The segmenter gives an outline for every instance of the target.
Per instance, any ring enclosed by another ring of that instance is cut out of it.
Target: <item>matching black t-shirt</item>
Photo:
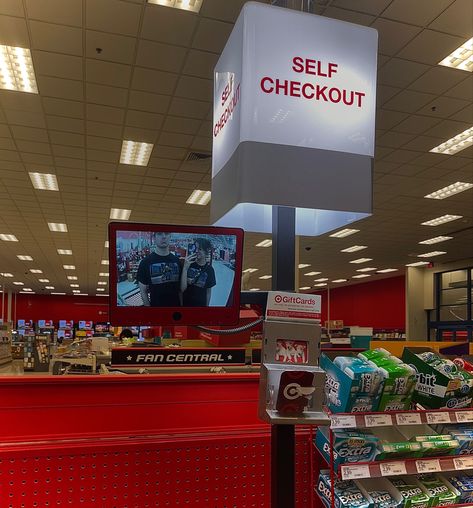
[[[150,301],[150,306],[163,307],[177,307],[181,305],[179,296],[181,272],[182,270],[179,259],[176,255],[170,253],[166,256],[162,256],[156,253],[152,253],[140,262],[137,273],[137,281],[149,287]],[[216,283],[214,268],[208,264],[201,266],[196,263],[190,265],[187,274],[187,288],[183,295],[183,306],[207,306],[207,289],[214,287]]]

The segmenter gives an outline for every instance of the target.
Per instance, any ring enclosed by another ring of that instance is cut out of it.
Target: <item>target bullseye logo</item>
[[[282,301],[282,296],[280,295],[276,295],[275,298],[275,302],[277,303],[281,303]]]

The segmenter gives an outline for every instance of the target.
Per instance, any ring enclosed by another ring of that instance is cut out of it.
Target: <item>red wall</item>
[[[34,321],[41,319],[51,319],[56,323],[61,319],[67,319],[76,321],[81,320],[91,320],[94,322],[107,322],[109,318],[108,297],[82,296],[29,295],[23,294],[18,294],[16,305],[16,317],[15,315],[14,304],[15,300],[13,298],[12,311],[12,318],[16,321],[19,319],[31,319]]]
[[[376,328],[394,328],[405,329],[405,276],[399,276],[348,286],[330,289],[330,320],[343,320],[344,325],[361,326],[368,326]],[[328,317],[328,291],[317,292],[322,296],[322,319],[324,323]]]

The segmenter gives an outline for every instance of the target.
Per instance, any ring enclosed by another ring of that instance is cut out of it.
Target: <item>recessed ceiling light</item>
[[[71,282],[70,287],[74,288],[78,288],[80,287],[79,284],[72,283]]]
[[[38,278],[39,282],[45,283],[49,283],[50,282],[49,279],[41,278],[43,279],[39,279]]]
[[[73,292],[71,293],[76,293],[74,294],[80,293],[80,290],[75,289],[71,291]]]
[[[52,292],[51,295],[64,295],[67,293],[61,292]]]
[[[6,241],[17,242],[18,242],[18,240],[16,236],[12,234],[0,234],[0,240]]]
[[[260,288],[252,288],[248,291],[260,291]]]
[[[457,220],[463,217],[464,216],[447,214],[442,216],[441,216],[422,223],[421,224],[421,225],[430,226],[436,226],[456,220]]]
[[[358,272],[366,272],[375,271],[378,269],[376,268],[371,267],[368,267],[364,268],[355,270]]]
[[[316,271],[312,271],[307,273],[303,274],[306,276],[313,276],[321,274],[323,272]]]
[[[305,287],[300,287],[299,290],[308,290],[312,288],[309,286],[303,286]]]
[[[17,255],[17,258],[24,261],[33,261],[33,258],[31,256],[27,255]]]
[[[139,142],[128,140],[123,140],[122,144],[122,148],[120,158],[120,164],[134,165],[139,166],[147,166],[153,149],[153,144],[143,142]]]
[[[199,12],[203,2],[203,0],[148,0],[148,3],[152,4],[184,10],[193,12],[197,13]]]
[[[74,270],[76,269],[75,265],[63,265],[63,268],[66,270]]]
[[[320,279],[315,279],[314,282],[324,282],[330,280],[327,278],[318,278]]]
[[[467,148],[473,144],[473,127],[471,127],[451,138],[437,146],[431,149],[430,152],[443,154],[448,155],[453,155]]]
[[[13,284],[19,286],[23,286],[24,284],[23,282],[15,281],[14,280]]]
[[[56,175],[52,174],[41,173],[33,172],[29,172],[29,174],[32,184],[35,189],[40,190],[59,191]]]
[[[67,225],[63,223],[52,223],[48,222],[48,226],[51,232],[67,232],[68,230]]]
[[[351,261],[349,262],[352,264],[359,264],[371,261],[373,260],[370,258],[359,258]]]
[[[371,275],[369,274],[361,274],[357,275],[354,275],[353,278],[358,279],[369,277],[371,277]]]
[[[67,276],[67,279],[70,280],[78,280],[78,277],[76,276]]]
[[[356,233],[360,231],[361,230],[347,228],[341,230],[336,233],[330,235],[330,237],[337,238],[343,238],[351,235]]]
[[[30,269],[31,274],[32,273],[39,274],[43,273],[43,271],[39,269]]]
[[[118,220],[122,220],[126,221],[129,220],[130,215],[132,211],[127,209],[111,208],[110,215],[110,219]]]
[[[2,273],[0,273],[0,276],[4,277],[9,278],[13,277],[13,274],[12,273],[4,272]]]
[[[45,289],[52,290],[56,288],[53,286],[45,286]]]
[[[440,189],[424,196],[424,198],[441,200],[462,192],[472,188],[473,184],[471,183],[459,182],[455,182],[455,183]]]
[[[25,48],[2,45],[0,47],[0,88],[10,90],[37,94],[38,90],[30,50]]]
[[[244,270],[243,269],[243,273],[253,273],[259,270],[260,269],[254,268],[248,268]]]
[[[96,284],[101,285],[107,285],[107,282],[105,281],[98,281],[98,283]]]
[[[300,269],[306,268],[312,265],[308,264],[300,263],[298,266],[299,270]]]
[[[388,273],[396,271],[398,271],[398,269],[391,268],[387,268],[387,269],[378,270],[377,273]]]
[[[450,236],[438,236],[422,241],[420,241],[419,244],[423,244],[428,245],[439,243],[452,239],[454,238]]]
[[[210,201],[211,197],[211,191],[206,190],[208,191],[201,190],[195,189],[197,190],[194,190],[186,201],[187,204],[199,205],[203,206],[207,205]]]
[[[96,288],[97,293],[98,292],[105,291],[105,288]]]
[[[88,296],[88,293],[79,293],[81,292],[77,293],[77,296]]]
[[[107,272],[100,272],[99,275],[101,277],[109,277],[109,273]]]
[[[262,275],[264,276],[260,276],[259,279],[266,280],[270,279],[273,277],[270,275]]]
[[[446,252],[442,251],[432,251],[430,252],[418,255],[417,257],[426,258],[428,258],[446,254]]]
[[[315,284],[314,287],[322,287],[327,286],[327,283],[323,282],[321,283]]]
[[[404,266],[413,267],[417,267],[424,266],[429,264],[429,262],[425,262],[424,261],[420,262],[415,262],[407,264]]]
[[[470,72],[473,72],[473,38],[471,38],[455,50],[441,61],[440,60],[439,65],[445,66]]]
[[[272,240],[270,239],[266,239],[256,244],[256,247],[268,247],[272,246]]]
[[[24,292],[32,292],[34,291],[30,288],[25,287],[24,289],[23,287],[21,291]]]
[[[66,249],[57,249],[58,254],[63,255],[72,255],[72,250]]]
[[[102,261],[101,259],[101,264],[104,265],[109,265],[109,260],[103,259]]]
[[[368,246],[364,246],[354,245],[354,246],[346,248],[347,249],[342,249],[341,252],[350,253],[355,252],[366,249],[367,247]]]
[[[104,246],[104,248],[109,248],[109,241],[105,241]]]
[[[345,282],[348,280],[346,279],[336,279],[331,281],[333,282],[331,283],[340,283]]]

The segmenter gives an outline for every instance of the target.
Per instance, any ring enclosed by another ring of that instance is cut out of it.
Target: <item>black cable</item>
[[[248,330],[261,323],[264,321],[263,316],[257,320],[253,322],[249,323],[237,328],[231,329],[222,329],[218,330],[216,329],[212,329],[200,326],[195,326],[194,328],[207,333],[222,335],[228,335],[240,333],[244,331]]]

